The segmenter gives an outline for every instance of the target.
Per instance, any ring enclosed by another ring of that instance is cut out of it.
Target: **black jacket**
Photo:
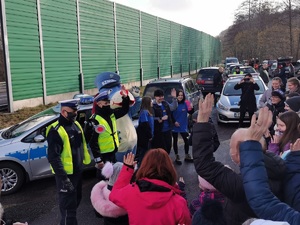
[[[193,128],[194,135],[193,136],[193,155],[195,168],[198,174],[210,183],[226,197],[224,205],[224,211],[227,223],[231,225],[241,225],[246,220],[256,216],[249,206],[247,202],[244,190],[242,177],[231,169],[224,166],[221,162],[215,161],[213,154],[214,150],[213,139],[216,131],[213,124],[209,123],[196,123]],[[281,180],[283,179],[284,171],[284,162],[273,154],[272,155],[268,154],[264,154],[266,161],[266,166],[269,173],[270,184],[273,192],[281,198],[282,192],[282,187]]]
[[[244,82],[242,83],[237,83],[234,87],[235,90],[241,89],[242,91],[240,103],[241,108],[242,107],[246,107],[250,110],[248,111],[256,111],[257,105],[256,103],[255,90],[259,90],[259,87],[257,83],[253,84],[252,82]]]

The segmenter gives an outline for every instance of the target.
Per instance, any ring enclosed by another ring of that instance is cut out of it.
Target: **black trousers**
[[[59,190],[63,189],[63,185],[62,178],[59,176],[55,176],[57,189],[58,193],[59,204],[60,212],[61,216],[60,225],[77,225],[76,211],[79,205],[82,198],[82,173],[77,173],[72,175],[68,175],[68,177],[72,183],[75,189],[74,191],[70,192],[62,192]]]
[[[184,142],[184,146],[185,154],[188,154],[189,152],[189,148],[188,137],[190,135],[186,132],[181,132],[180,134],[182,138]],[[179,133],[176,132],[172,132],[173,140],[173,147],[175,154],[178,154],[178,135]]]
[[[249,114],[249,118],[251,122],[251,119],[255,111],[255,108],[253,107],[248,107],[247,105],[243,105],[243,103],[240,107],[240,112],[239,125],[240,129],[242,127],[244,127],[244,120],[246,112],[250,113]]]
[[[172,132],[170,129],[169,131],[161,132],[157,134],[154,134],[153,140],[152,143],[152,148],[161,148],[167,151],[168,155],[170,153],[172,145]]]

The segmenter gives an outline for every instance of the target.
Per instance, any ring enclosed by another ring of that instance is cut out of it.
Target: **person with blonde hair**
[[[191,216],[188,208],[186,199],[183,198],[176,182],[177,180],[177,173],[173,164],[173,163],[168,154],[164,149],[159,148],[157,149],[150,149],[146,154],[136,174],[136,181],[130,185],[130,181],[134,170],[134,154],[130,153],[126,156],[124,156],[124,164],[117,180],[110,194],[109,199],[118,206],[123,208],[128,212],[129,220],[129,224],[134,225],[141,225],[139,224],[150,225],[156,224],[165,225],[176,224],[187,225],[191,224]]]

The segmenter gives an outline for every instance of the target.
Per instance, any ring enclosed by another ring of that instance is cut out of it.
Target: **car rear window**
[[[208,78],[213,78],[214,74],[216,74],[218,71],[218,69],[202,69],[198,72],[198,76],[196,76],[203,79]]]
[[[152,98],[153,100],[154,96],[154,92],[155,90],[160,89],[164,91],[164,97],[166,101],[171,102],[172,100],[171,91],[174,87],[177,91],[179,89],[183,89],[181,83],[154,83],[152,84],[148,84],[145,89],[144,92],[144,96],[148,96]]]

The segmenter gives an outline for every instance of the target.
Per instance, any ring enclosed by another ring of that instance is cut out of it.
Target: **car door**
[[[48,144],[46,138],[46,130],[47,126],[51,124],[53,122],[43,125],[30,134],[25,138],[24,138],[22,142],[30,143],[28,158],[31,170],[30,169],[31,173],[32,179],[36,179],[40,177],[47,176],[51,175],[52,173],[50,167],[50,165],[47,158],[47,152]]]

